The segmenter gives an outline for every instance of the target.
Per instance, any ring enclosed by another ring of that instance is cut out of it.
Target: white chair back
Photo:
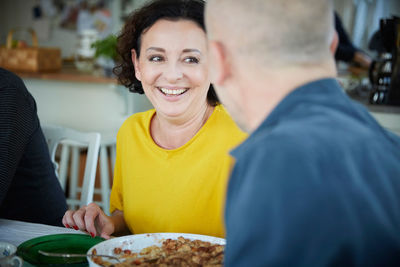
[[[76,205],[80,206],[87,205],[93,201],[95,183],[96,171],[97,166],[101,135],[95,132],[88,133],[75,130],[68,128],[52,125],[43,125],[42,129],[48,145],[51,159],[54,165],[57,177],[61,178],[60,183],[64,191],[66,187],[66,174],[68,167],[67,163],[69,155],[66,151],[66,146],[84,147],[88,147],[86,162],[84,171],[83,182],[81,190],[81,195],[80,199],[76,199],[76,194],[70,194],[67,198],[67,203],[69,207],[74,209]],[[59,144],[63,145],[61,154],[60,165],[60,170],[58,169],[58,165],[56,161],[56,151]],[[76,192],[77,188],[70,188],[70,190]],[[77,181],[75,181],[72,186],[77,186]]]

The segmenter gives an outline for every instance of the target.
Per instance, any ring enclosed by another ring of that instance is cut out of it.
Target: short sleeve
[[[119,135],[118,135],[117,139],[117,143],[116,150],[117,148],[116,160],[114,170],[114,175],[113,182],[110,199],[110,213],[114,212],[116,210],[123,210],[123,206],[122,187],[122,182],[121,165],[121,161],[122,159],[120,143],[119,139]]]

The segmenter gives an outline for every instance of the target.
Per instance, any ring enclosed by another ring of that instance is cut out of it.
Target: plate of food
[[[202,266],[206,265],[219,266],[223,266],[224,249],[226,243],[225,239],[210,236],[182,233],[153,233],[149,234],[138,234],[109,239],[92,247],[87,254],[107,255],[114,256],[119,260],[115,260],[103,257],[88,257],[89,266],[93,267],[108,266],[120,267],[125,266],[157,266],[161,265],[168,266]]]

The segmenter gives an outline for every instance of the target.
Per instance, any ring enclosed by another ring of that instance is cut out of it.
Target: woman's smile
[[[168,97],[172,97],[181,95],[185,93],[190,89],[188,88],[179,88],[161,87],[157,87],[158,90],[166,96]]]

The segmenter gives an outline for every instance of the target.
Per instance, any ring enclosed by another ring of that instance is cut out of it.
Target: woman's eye
[[[149,61],[156,62],[160,62],[164,59],[163,58],[162,56],[151,56],[150,58],[149,56]]]
[[[198,59],[194,57],[188,57],[184,59],[184,62],[189,63],[199,63],[199,59]]]

